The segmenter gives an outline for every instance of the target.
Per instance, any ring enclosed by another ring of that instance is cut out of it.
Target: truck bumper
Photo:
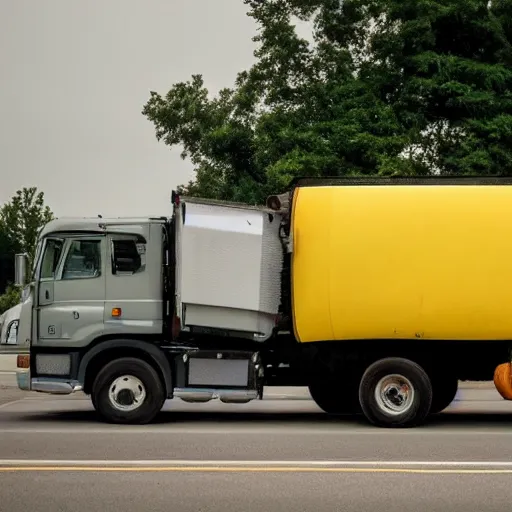
[[[82,385],[77,381],[64,379],[44,378],[35,378],[31,379],[29,370],[17,371],[17,382],[19,389],[30,391],[35,391],[49,394],[68,395],[82,390]]]
[[[36,391],[51,394],[64,395],[68,395],[83,389],[82,385],[78,380],[68,378],[48,377],[42,377],[32,378],[31,373],[30,354],[19,354],[17,360],[17,382],[19,389],[27,391]]]
[[[63,379],[41,378],[32,378],[30,385],[31,390],[51,394],[68,395],[82,390],[82,386],[78,381]]]
[[[18,369],[16,376],[17,378],[17,382],[18,388],[22,390],[29,391],[30,389],[30,370],[26,369],[22,370]]]

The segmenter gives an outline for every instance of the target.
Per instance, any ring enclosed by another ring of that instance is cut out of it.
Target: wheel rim
[[[379,407],[388,414],[393,415],[399,415],[404,413],[410,409],[414,401],[415,391],[413,386],[409,379],[401,375],[395,374],[384,376],[379,382],[375,389],[375,398]]]
[[[113,407],[118,410],[127,412],[135,410],[141,406],[146,397],[146,392],[144,384],[137,377],[130,375],[123,375],[123,376],[116,378],[109,387],[109,399]]]

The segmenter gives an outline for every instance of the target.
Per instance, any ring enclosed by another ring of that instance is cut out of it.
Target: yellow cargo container
[[[300,342],[372,339],[509,340],[512,336],[512,186],[487,185],[354,185],[297,187],[293,194],[291,226],[293,237],[292,272],[292,301],[295,335]]]

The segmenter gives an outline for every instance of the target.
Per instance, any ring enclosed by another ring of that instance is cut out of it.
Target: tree
[[[6,288],[9,282],[12,282],[14,278],[14,256],[16,249],[7,237],[3,230],[0,227],[0,293],[2,293]]]
[[[0,274],[2,278],[0,283],[1,289],[6,291],[0,298],[0,314],[17,304],[20,299],[20,289],[12,284],[14,276],[14,255],[19,252],[26,252],[29,257],[29,265],[33,262],[37,237],[40,230],[47,222],[53,219],[53,215],[49,207],[44,204],[44,192],[37,192],[37,187],[19,189],[10,202],[4,204],[0,209]]]
[[[408,146],[415,151],[412,161],[426,172],[434,170],[442,174],[512,175],[511,137],[512,133],[512,58],[510,14],[511,0],[434,0],[412,1],[386,0],[372,3],[375,9],[373,14],[383,21],[370,37],[371,58],[364,69],[373,76],[381,97],[387,94],[401,125],[408,131]]]
[[[260,204],[268,194],[284,192],[293,177],[383,174],[512,174],[512,63],[510,11],[512,0],[305,0],[244,0],[258,27],[256,61],[250,69],[239,73],[232,88],[222,90],[212,99],[200,75],[174,85],[164,97],[153,91],[142,112],[155,125],[157,138],[170,146],[183,146],[182,158],[190,158],[195,168],[195,180],[180,188],[188,194]],[[295,28],[296,19],[311,24],[312,42],[299,37]]]
[[[0,293],[2,290],[4,294],[0,294],[0,315],[18,303],[20,299],[20,290],[11,284],[14,279],[14,264],[16,249],[15,245],[11,243],[3,229],[0,227]]]
[[[20,303],[21,292],[19,288],[11,285],[9,285],[6,290],[4,294],[0,295],[0,316],[6,311],[10,309]]]
[[[0,231],[6,238],[12,249],[17,252],[26,252],[29,256],[29,260],[33,261],[37,239],[40,229],[53,218],[53,214],[49,207],[44,202],[44,192],[38,192],[36,187],[19,189],[9,202],[4,204],[0,209]]]

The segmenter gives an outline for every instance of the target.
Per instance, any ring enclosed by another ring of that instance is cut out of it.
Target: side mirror
[[[15,283],[17,286],[24,287],[26,282],[27,272],[27,268],[28,256],[25,252],[21,254],[15,254]]]

